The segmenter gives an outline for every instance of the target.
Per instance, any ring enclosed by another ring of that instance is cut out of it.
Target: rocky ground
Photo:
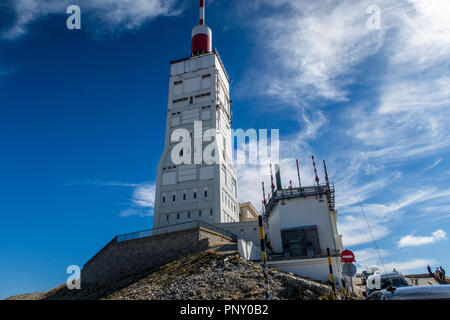
[[[182,300],[225,299],[239,299],[248,300],[265,298],[264,289],[264,281],[261,265],[246,260],[237,255],[221,255],[211,251],[183,257],[160,268],[151,274],[120,290],[102,297],[102,299],[126,299],[139,300],[144,299],[165,300],[178,299]],[[330,286],[271,269],[269,273],[271,299],[296,299],[315,300],[328,298],[331,292]]]

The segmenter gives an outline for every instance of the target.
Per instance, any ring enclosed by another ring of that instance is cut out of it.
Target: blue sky
[[[340,232],[346,247],[355,251],[359,267],[379,263],[360,205],[366,213],[387,269],[394,267],[405,272],[423,272],[426,265],[450,267],[448,232],[450,228],[450,166],[448,159],[450,152],[450,24],[448,18],[450,4],[444,0],[355,1],[217,0],[207,2],[206,22],[213,30],[213,46],[217,47],[232,79],[233,128],[280,129],[280,160],[283,182],[296,181],[295,158],[299,158],[305,183],[314,179],[310,155],[326,160],[330,179],[335,182]],[[35,0],[0,1],[0,283],[0,299],[18,293],[47,290],[66,281],[66,267],[73,264],[81,266],[116,234],[151,228],[157,163],[163,147],[170,59],[189,55],[191,30],[198,20],[198,1],[120,0],[77,1]],[[261,190],[255,187],[263,179],[257,166],[238,166],[240,201],[251,200],[259,208]],[[67,30],[65,9],[71,4],[81,5],[82,30]],[[370,4],[381,9],[381,29],[369,29],[366,24]]]

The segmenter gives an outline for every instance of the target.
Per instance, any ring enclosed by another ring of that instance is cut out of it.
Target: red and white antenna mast
[[[200,0],[200,25],[205,25],[205,11],[204,0]]]
[[[318,178],[315,162],[315,158],[316,157],[312,156],[312,160],[315,174],[315,180],[318,186],[319,186],[319,176]]]
[[[263,196],[263,204],[266,205],[265,190],[264,186],[264,182],[262,182],[262,186]]]
[[[302,186],[301,185],[301,180],[300,176],[299,163],[298,158],[296,161],[297,169],[298,179],[299,185],[300,190]]]
[[[193,28],[191,38],[191,56],[195,56],[211,52],[212,50],[212,32],[210,28],[205,25],[205,0],[200,0],[200,21],[199,25]]]
[[[329,185],[329,180],[328,176],[327,171],[325,160],[323,160],[324,171],[325,175],[325,180],[328,187]]]

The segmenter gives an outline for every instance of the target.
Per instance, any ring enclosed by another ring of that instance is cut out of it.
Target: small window
[[[183,193],[183,199],[185,202],[186,198],[186,193]]]
[[[197,193],[195,190],[193,194],[193,199],[197,199]]]
[[[179,156],[182,157],[184,153],[183,149],[181,149],[179,153]]]
[[[213,216],[213,209],[210,209],[210,216]]]
[[[162,198],[162,203],[165,203],[166,199],[165,194]]]
[[[169,219],[169,215],[166,215],[166,220],[168,223]]]
[[[204,197],[207,198],[208,196],[208,192],[206,189],[204,192]]]
[[[202,215],[202,211],[200,209],[198,213],[199,217],[203,216]]]
[[[189,102],[189,104],[193,104],[193,98],[191,95]]]
[[[172,197],[172,201],[175,202],[176,201],[176,197],[175,193]]]
[[[180,214],[178,212],[177,214],[177,220],[181,219],[180,218]]]
[[[191,213],[189,211],[187,215],[188,219],[192,218],[191,217]]]

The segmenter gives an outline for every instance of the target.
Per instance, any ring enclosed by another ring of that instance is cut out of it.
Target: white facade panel
[[[191,110],[183,112],[183,124],[186,124],[191,123],[195,121],[199,120],[199,110],[197,109],[193,109],[195,110]]]
[[[202,120],[210,120],[211,118],[211,111],[209,110],[205,110],[207,111],[202,111]]]
[[[186,107],[188,104],[188,100],[186,99],[179,101],[173,103],[173,107],[175,108],[179,108]]]
[[[186,94],[191,93],[195,91],[197,91],[201,89],[201,77],[196,77],[184,81],[184,93]]]
[[[178,182],[189,181],[198,179],[197,178],[197,169],[195,165],[181,165],[180,167],[179,165],[178,178]]]
[[[214,165],[210,165],[210,166],[201,167],[200,170],[200,180],[214,179]]]
[[[185,62],[178,62],[180,63],[172,64],[171,67],[171,76],[174,76],[182,74],[185,72],[184,65],[185,67]]]
[[[201,66],[201,58],[194,58],[194,59],[186,61],[187,65],[189,65],[188,71],[186,72],[193,72],[199,70]]]
[[[211,86],[211,77],[204,77],[206,78],[202,78],[202,89],[209,89]]]
[[[173,118],[172,119],[171,124],[172,128],[174,126],[178,126],[180,123],[180,117],[175,117]]]
[[[183,84],[181,83],[177,84],[175,84],[174,87],[174,96],[178,96],[182,94],[183,92]]]
[[[164,173],[162,176],[162,184],[165,186],[169,185],[173,185],[176,184],[176,172],[171,172],[169,173]]]
[[[214,66],[215,58],[215,56],[213,55],[209,55],[201,57],[201,68],[207,68],[213,66]]]
[[[198,103],[202,104],[207,103],[211,101],[211,97],[207,96],[202,96],[197,98],[196,99],[196,103]]]

